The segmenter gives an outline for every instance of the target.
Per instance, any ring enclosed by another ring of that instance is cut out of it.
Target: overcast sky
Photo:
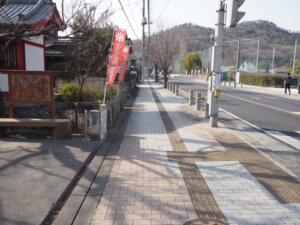
[[[216,8],[218,0],[150,0],[151,15],[150,17],[153,24],[151,30],[154,30],[161,21],[169,26],[185,23],[193,23],[202,26],[213,28],[216,20]],[[300,31],[300,24],[299,20],[300,16],[300,0],[246,0],[239,11],[247,12],[242,21],[263,20],[268,20],[285,29],[293,31]],[[142,18],[142,6],[143,0],[120,0],[123,5],[126,12],[132,25],[133,29],[130,26],[121,8],[118,0],[101,0],[111,5],[114,11],[114,14],[111,18],[112,22],[121,28],[127,30],[130,38],[136,39],[136,34],[140,39],[142,30],[141,24]],[[61,0],[53,0],[59,6]],[[64,0],[68,2],[73,0]],[[104,6],[103,2],[101,5]]]

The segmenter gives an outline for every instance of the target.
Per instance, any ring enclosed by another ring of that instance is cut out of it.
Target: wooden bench
[[[70,120],[66,119],[24,119],[4,118],[0,118],[0,127],[44,127],[51,128],[52,130],[52,135],[53,139],[66,139],[71,137],[71,124]]]

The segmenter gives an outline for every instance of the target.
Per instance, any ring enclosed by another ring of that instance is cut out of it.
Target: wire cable
[[[159,20],[161,17],[163,13],[167,7],[170,1],[171,0],[168,0],[160,14],[157,20]]]
[[[129,0],[127,0],[129,8],[130,8],[131,14],[133,19],[135,23],[136,26],[137,24],[137,22],[134,15],[134,12],[138,5],[141,1],[142,0],[137,1],[133,9],[132,7],[131,9],[130,5]]]
[[[131,28],[137,39],[139,39],[134,29],[133,28],[133,27],[129,19],[123,6],[121,2],[121,0],[119,0],[119,3],[124,14]]]

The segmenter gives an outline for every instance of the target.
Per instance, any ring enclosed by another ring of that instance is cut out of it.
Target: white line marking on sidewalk
[[[270,225],[289,224],[300,224],[300,218],[298,218],[299,214],[297,212],[299,205],[286,204],[282,204],[262,185],[238,162],[234,161],[220,161],[216,162],[197,162],[196,164],[210,189],[220,208],[231,224],[266,224]]]
[[[255,146],[253,145],[247,140],[241,136],[239,137],[244,141],[261,154],[263,155],[279,167],[300,182],[300,178],[284,166],[276,161],[271,157],[267,154],[262,151]],[[249,126],[254,128],[262,132],[264,132],[264,130],[242,119],[227,111],[223,109],[220,109],[220,110],[237,119],[243,122]]]
[[[300,112],[292,112],[299,115],[300,115]]]
[[[269,130],[271,131],[265,131],[265,132],[278,139],[293,146],[299,150],[300,150],[300,141],[287,135],[286,135],[283,133],[279,131],[273,131]]]
[[[274,131],[274,132],[267,131],[239,117],[221,108],[219,108],[219,110],[224,112],[233,117],[254,128],[267,134],[268,134],[273,137],[289,145],[294,147],[299,150],[300,150],[300,141],[299,141],[296,139],[282,133],[278,131]],[[281,134],[276,134],[276,132],[278,132]]]
[[[250,96],[251,98],[259,100],[260,99],[262,99],[260,97]]]

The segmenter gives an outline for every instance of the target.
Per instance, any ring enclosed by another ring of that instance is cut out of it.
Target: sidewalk
[[[194,107],[186,105],[186,100],[175,96],[157,84],[145,81],[140,87],[139,92],[126,131],[103,194],[92,220],[92,225],[108,225],[119,224],[134,225],[151,224],[168,225],[175,224],[182,225],[187,222],[199,218],[206,218],[215,219],[228,224],[300,224],[300,184],[285,171],[246,144],[233,133],[221,125],[218,129],[210,128],[202,112],[195,112]]]
[[[284,92],[284,88],[264,87],[249,85],[245,85],[244,83],[241,87],[241,84],[237,84],[236,87],[236,89],[241,89],[247,91],[259,93],[264,94],[268,94],[295,100],[300,100],[300,94],[298,94],[298,90],[295,88],[291,88],[291,95],[285,94]],[[223,81],[221,84],[221,90],[223,87],[230,88],[234,88],[234,84],[235,83],[231,82],[231,86],[229,86],[229,81],[227,81],[226,84]],[[207,84],[206,80],[198,79],[192,79],[192,80],[200,83]],[[176,79],[176,75],[174,78]]]

